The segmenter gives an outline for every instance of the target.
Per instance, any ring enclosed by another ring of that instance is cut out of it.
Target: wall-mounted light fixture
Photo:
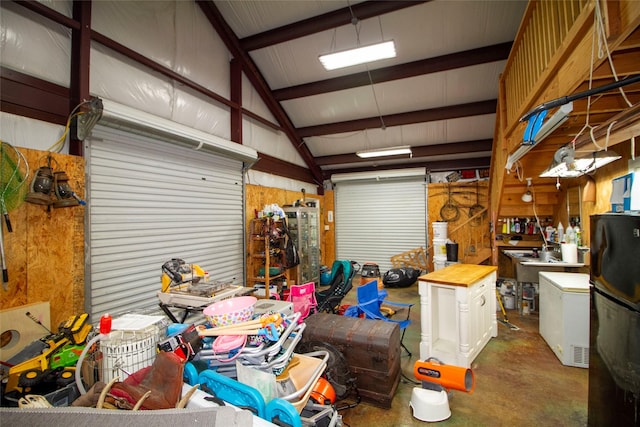
[[[53,170],[48,161],[47,166],[42,166],[37,169],[30,185],[30,190],[27,194],[25,200],[30,203],[44,205],[52,205],[51,192],[54,182]]]
[[[529,203],[533,201],[533,195],[530,189],[531,187],[531,182],[532,178],[526,178],[527,182],[527,189],[525,193],[521,196],[521,200],[526,203]]]
[[[407,154],[411,155],[412,151],[410,146],[397,146],[393,147],[380,149],[365,150],[356,152],[356,156],[363,158],[368,158],[379,157],[400,155]]]
[[[568,119],[568,115],[572,112],[574,103],[570,102],[560,107],[547,121],[543,121],[547,111],[543,111],[531,117],[523,135],[523,141],[516,151],[509,155],[505,167],[507,170],[511,170],[514,164],[530,151],[533,147],[546,138]]]
[[[561,178],[576,177],[593,172],[596,169],[621,158],[621,156],[612,151],[604,151],[594,152],[589,155],[573,158],[572,150],[562,146],[554,155],[554,159],[549,168],[539,175],[541,177],[552,177]]]
[[[319,56],[320,61],[324,67],[328,71],[371,62],[383,59],[387,59],[395,57],[396,53],[394,41],[393,40],[375,44],[323,55]]]

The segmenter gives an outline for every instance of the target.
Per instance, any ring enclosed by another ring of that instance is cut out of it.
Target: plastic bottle
[[[564,240],[564,228],[561,222],[560,222],[557,228],[558,237],[557,240],[558,243],[562,243]]]
[[[575,234],[576,238],[576,243],[578,247],[582,246],[582,233],[579,227],[577,225],[574,229]]]
[[[554,232],[554,228],[550,225],[547,225],[545,230],[546,232],[546,240],[548,241],[552,241],[552,237]]]
[[[565,239],[566,243],[575,243],[575,237],[574,228],[573,228],[570,223],[565,231]]]

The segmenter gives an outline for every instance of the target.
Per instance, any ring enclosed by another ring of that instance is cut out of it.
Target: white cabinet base
[[[494,267],[457,264],[420,277],[419,282],[419,289],[421,308],[421,328],[420,359],[425,360],[432,356],[444,363],[469,368],[472,362],[492,337],[497,337],[497,324],[495,291],[496,273]],[[460,271],[470,271],[473,273],[461,279]],[[449,272],[454,279],[447,280]],[[464,278],[469,277],[469,283],[465,283]]]

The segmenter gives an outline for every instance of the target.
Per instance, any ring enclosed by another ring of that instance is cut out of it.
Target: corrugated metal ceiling
[[[250,65],[255,67],[290,122],[297,142],[303,141],[313,161],[310,169],[320,169],[325,178],[332,173],[397,167],[401,165],[424,166],[431,170],[488,167],[495,122],[495,106],[498,94],[498,82],[527,3],[522,1],[371,1],[357,3],[339,0],[323,1],[227,1],[199,2],[204,10],[216,11],[231,29]],[[391,39],[396,42],[397,58],[329,72],[323,69],[317,57],[322,54]],[[401,157],[364,161],[355,156],[355,151],[409,144],[414,150],[413,158]],[[356,25],[350,23],[352,15],[359,19]]]

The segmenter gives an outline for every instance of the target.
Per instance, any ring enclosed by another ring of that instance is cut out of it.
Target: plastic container
[[[444,239],[433,239],[433,243],[434,259],[435,257],[444,256],[446,259],[447,251],[446,246],[448,241],[446,238]]]
[[[504,308],[510,310],[515,309],[515,296],[513,295],[505,295],[504,294],[503,299]]]
[[[434,257],[433,261],[434,267],[434,271],[436,271],[445,268],[447,260],[446,255],[444,256],[438,257]]]
[[[446,243],[446,249],[447,261],[453,262],[457,262],[458,260],[458,250],[459,246],[458,243],[451,242],[447,242],[449,243]]]
[[[563,242],[564,236],[564,228],[561,222],[558,226],[557,229],[557,242],[559,243]]]
[[[433,233],[433,239],[447,239],[447,235],[448,223],[446,222],[434,222],[432,223]]]
[[[206,307],[203,311],[204,315],[213,327],[229,325],[250,320],[253,315],[257,298],[252,296],[240,296],[216,302]]]

